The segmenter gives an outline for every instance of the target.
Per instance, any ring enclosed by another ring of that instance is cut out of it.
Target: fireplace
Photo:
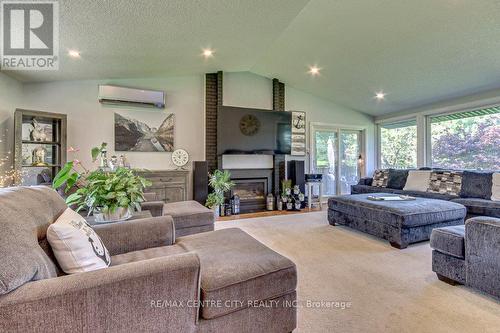
[[[266,198],[268,193],[272,193],[273,179],[273,169],[230,169],[231,179],[235,184],[235,185],[230,192],[230,196],[238,195],[240,199],[240,213],[246,213],[266,210]]]
[[[267,183],[267,178],[258,178],[256,179],[233,179],[235,185],[231,191],[231,196],[238,195],[240,199],[240,212],[243,213],[261,211],[266,209]]]

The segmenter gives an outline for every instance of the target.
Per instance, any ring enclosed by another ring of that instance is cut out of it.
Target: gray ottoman
[[[192,200],[190,201],[185,201],[169,203],[164,204],[162,214],[165,215],[169,215],[173,217],[175,228],[175,233],[176,237],[184,236],[202,232],[210,231],[214,231],[214,212],[197,202]]]
[[[328,220],[331,225],[339,224],[347,226],[390,241],[391,245],[400,249],[405,248],[412,243],[429,240],[432,229],[439,227],[464,224],[464,218],[466,214],[466,207],[460,204],[448,201],[434,199],[420,198],[409,201],[373,201],[366,198],[371,195],[387,196],[386,192],[374,194],[360,194],[330,197],[328,204]]]

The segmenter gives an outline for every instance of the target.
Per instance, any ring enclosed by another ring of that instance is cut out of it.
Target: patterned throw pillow
[[[372,186],[379,187],[387,187],[389,176],[389,170],[387,169],[382,169],[380,170],[376,170],[374,173],[373,177]]]
[[[432,171],[430,179],[429,187],[427,191],[428,192],[443,194],[458,196],[461,190],[462,180],[462,171],[436,170]]]
[[[103,268],[109,267],[111,262],[109,253],[99,237],[95,232],[87,223],[84,218],[68,207],[61,216],[54,223],[50,225],[47,231],[47,238],[59,265],[65,273],[70,274],[91,271]]]

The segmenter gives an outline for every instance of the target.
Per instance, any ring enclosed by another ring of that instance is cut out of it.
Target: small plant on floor
[[[292,186],[292,180],[282,180],[282,188],[281,199],[287,210],[299,210],[302,208],[302,204],[304,200],[304,194],[300,192],[300,189],[298,185]]]
[[[133,170],[123,167],[119,167],[114,171],[103,170],[102,167],[92,171],[83,166],[81,162],[76,159],[67,163],[54,178],[53,188],[58,189],[65,186],[64,190],[66,193],[75,186],[78,188],[75,192],[69,195],[66,200],[67,205],[77,205],[77,212],[83,209],[87,209],[89,215],[95,212],[98,212],[108,216],[120,210],[126,212],[133,210],[140,210],[140,203],[144,201],[143,193],[145,187],[150,186],[151,182],[135,174]],[[102,151],[106,149],[106,143],[102,143],[101,147],[94,147],[91,152],[93,162],[96,162]],[[71,148],[69,152],[77,151]]]
[[[224,202],[224,194],[229,191],[234,187],[235,183],[231,179],[231,175],[229,171],[225,170],[223,171],[219,170],[215,170],[212,174],[209,174],[209,185],[214,191],[208,195],[207,200],[205,205],[209,208],[216,209],[220,207]]]

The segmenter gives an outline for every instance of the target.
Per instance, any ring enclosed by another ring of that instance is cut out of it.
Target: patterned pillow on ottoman
[[[387,169],[382,169],[380,170],[376,170],[374,173],[373,177],[372,186],[379,187],[387,187],[389,176],[389,170]]]
[[[429,188],[427,192],[443,194],[458,196],[461,190],[462,180],[462,171],[437,170],[431,172]]]

